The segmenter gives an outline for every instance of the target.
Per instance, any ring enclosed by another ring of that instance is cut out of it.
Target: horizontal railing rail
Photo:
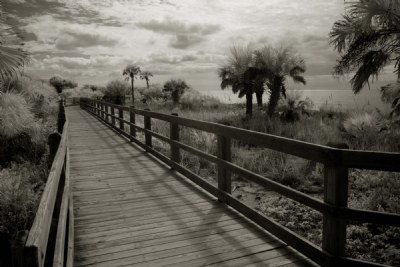
[[[238,211],[259,225],[319,264],[325,266],[385,266],[375,263],[367,262],[345,257],[346,229],[348,221],[352,221],[383,224],[394,226],[400,226],[400,215],[389,213],[349,208],[347,204],[348,194],[348,169],[351,168],[400,172],[400,153],[391,153],[340,149],[237,128],[214,123],[179,117],[175,114],[170,115],[144,110],[116,105],[101,101],[85,99],[80,99],[81,107],[106,123],[119,133],[171,167],[178,172],[182,174],[220,200]],[[324,200],[322,201],[239,166],[231,162],[231,139],[233,139],[324,164]],[[294,232],[263,215],[234,197],[231,193],[231,173],[239,174],[249,180],[322,213],[323,214],[322,249]],[[218,188],[188,169],[181,165],[181,149],[218,165]],[[215,134],[217,138],[217,156],[209,154],[186,144],[180,142],[180,133],[179,126],[182,126]],[[151,118],[170,123],[170,136],[167,137],[151,130]],[[153,137],[170,144],[170,157],[159,152],[152,147],[152,141]],[[143,116],[144,123],[143,127],[136,125],[136,115]],[[138,130],[144,133],[144,143],[140,142],[135,135]],[[128,118],[124,116],[124,111],[128,113]],[[125,131],[125,124],[129,130]]]
[[[72,196],[70,186],[70,161],[68,135],[69,121],[64,117],[61,138],[58,148],[51,166],[47,180],[35,218],[26,240],[25,245],[20,249],[23,251],[15,251],[15,258],[13,261],[14,266],[30,266],[35,267],[50,266],[55,266],[59,267],[64,266],[72,267],[74,254],[74,224]],[[60,115],[65,116],[63,103],[60,107]]]

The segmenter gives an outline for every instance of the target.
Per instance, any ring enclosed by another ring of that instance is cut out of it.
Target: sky
[[[345,11],[344,0],[174,0],[3,0],[3,7],[7,14],[7,20],[23,37],[24,46],[31,54],[31,60],[24,72],[31,76],[46,79],[56,75],[75,80],[81,85],[86,83],[102,85],[113,79],[123,79],[122,71],[127,64],[137,64],[144,70],[152,72],[154,76],[149,82],[161,84],[172,78],[182,78],[193,88],[203,92],[212,91],[220,92],[220,81],[217,74],[217,69],[225,60],[230,48],[233,44],[248,44],[257,48],[263,45],[290,46],[305,59],[307,70],[305,74],[307,86],[289,83],[289,89],[331,90],[336,89],[350,90],[349,77],[337,79],[332,76],[332,69],[339,55],[329,43],[328,35],[334,22],[341,18]],[[372,84],[371,88],[376,88],[395,79],[391,68],[386,68],[376,83]],[[139,80],[135,83],[143,87],[146,82]]]

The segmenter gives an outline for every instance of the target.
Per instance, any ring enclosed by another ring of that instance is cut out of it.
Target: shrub
[[[182,95],[190,88],[186,83],[186,82],[180,79],[171,79],[164,84],[163,90],[164,92],[168,92],[171,94],[171,98],[176,105],[179,101]]]
[[[104,100],[115,104],[120,105],[125,103],[125,95],[129,92],[128,87],[126,83],[122,81],[118,80],[114,80],[109,82],[104,90],[104,94],[103,98]]]
[[[347,136],[351,141],[353,148],[366,150],[370,149],[373,144],[378,140],[379,126],[377,114],[371,113],[355,112],[348,117],[343,123],[343,128]]]
[[[4,169],[0,170],[0,232],[7,233],[14,239],[19,230],[29,229],[33,221],[40,198],[40,194],[35,191],[41,191],[44,185],[47,174],[46,169],[46,164],[36,166],[29,163],[25,163],[23,164],[12,164],[9,169]]]
[[[0,165],[4,165],[12,161],[19,161],[23,159],[29,159],[35,161],[37,161],[45,151],[45,143],[41,131],[40,125],[31,111],[28,104],[22,96],[23,95],[8,92],[0,94]]]
[[[152,85],[148,88],[144,87],[145,88],[139,88],[138,90],[141,95],[141,100],[143,103],[156,102],[161,101],[165,101],[167,97],[166,92],[165,92],[161,89],[160,85]]]
[[[183,93],[183,94],[180,99],[180,105],[181,109],[188,109],[193,110],[203,108],[212,109],[218,109],[221,103],[219,100],[214,97],[200,94],[197,90],[190,89]]]
[[[58,96],[50,86],[47,82],[32,79],[26,76],[23,76],[18,79],[14,78],[12,79],[10,78],[5,81],[3,91],[17,93],[24,97],[27,102],[31,104],[31,111],[34,113],[35,117],[41,118],[45,118],[55,113],[57,108]]]

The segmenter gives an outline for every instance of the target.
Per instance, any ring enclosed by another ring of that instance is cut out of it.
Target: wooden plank
[[[160,245],[141,248],[137,248],[133,250],[128,250],[108,253],[103,255],[89,258],[78,262],[77,266],[82,266],[88,264],[92,264],[127,258],[130,263],[135,263],[132,259],[135,256],[151,258],[156,257],[161,258],[165,255],[169,257],[176,255],[180,255],[197,251],[209,249],[212,247],[230,246],[230,242],[246,242],[253,241],[253,244],[257,242],[260,238],[252,233],[246,233],[241,235],[227,236],[223,237],[218,235],[214,239],[205,241],[204,237],[185,241],[178,241]],[[270,239],[264,239],[258,242],[260,243],[270,241]],[[122,263],[126,265],[126,262]]]
[[[65,242],[67,234],[66,235],[67,229],[68,212],[69,192],[69,187],[67,184],[64,188],[62,200],[60,210],[60,214],[59,218],[58,223],[55,248],[53,262],[53,267],[59,267],[64,266],[64,262]]]
[[[66,121],[63,131],[62,138],[51,168],[41,199],[33,224],[29,232],[28,238],[26,243],[27,253],[31,258],[26,259],[33,265],[43,266],[45,257],[52,216],[55,204],[60,177],[63,169],[67,146],[67,141],[68,121]],[[37,248],[36,252],[33,248]]]
[[[74,225],[74,218],[73,201],[71,191],[69,196],[68,215],[68,220],[69,218],[68,225],[68,235],[67,252],[66,267],[73,267],[74,261],[74,241],[75,243],[74,234],[75,230]]]
[[[221,190],[216,189],[210,182],[204,180],[178,164],[174,165],[172,160],[152,148],[147,148],[148,152],[163,162],[188,176],[192,182],[188,182],[186,178],[167,169],[165,165],[145,154],[135,146],[128,145],[129,134],[123,133],[125,138],[111,138],[105,134],[90,134],[91,129],[96,132],[107,131],[112,135],[116,133],[101,122],[81,123],[91,117],[88,113],[82,113],[77,110],[69,109],[74,115],[74,121],[80,122],[74,126],[75,133],[71,154],[75,157],[71,164],[73,194],[75,205],[75,266],[95,265],[100,266],[131,266],[135,264],[146,266],[156,266],[166,264],[173,266],[198,266],[242,258],[287,246],[261,229],[237,212],[215,201],[215,197]],[[145,149],[145,145],[134,139],[134,143]],[[87,134],[88,138],[78,136]],[[197,187],[205,188],[206,192]],[[119,143],[118,139],[126,142]]]

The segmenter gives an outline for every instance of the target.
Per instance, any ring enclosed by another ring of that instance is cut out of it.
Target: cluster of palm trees
[[[153,77],[153,74],[151,72],[147,71],[141,71],[140,67],[139,66],[134,64],[129,64],[131,65],[126,66],[124,70],[123,71],[123,76],[126,76],[126,79],[131,81],[131,90],[132,100],[132,104],[134,104],[134,79],[136,79],[139,77],[143,80],[147,81],[146,82],[147,87],[149,90],[149,83],[150,77]]]
[[[282,47],[276,48],[269,45],[257,50],[253,50],[249,46],[235,45],[231,47],[230,52],[226,61],[218,70],[218,74],[221,79],[221,88],[231,87],[233,92],[238,94],[240,98],[246,95],[246,115],[252,117],[253,94],[256,95],[258,106],[262,106],[262,96],[266,90],[269,94],[268,113],[269,117],[273,115],[281,96],[286,97],[286,76],[292,78],[294,82],[307,83],[302,75],[306,69],[304,61],[300,56],[296,55],[292,49],[288,47]]]

